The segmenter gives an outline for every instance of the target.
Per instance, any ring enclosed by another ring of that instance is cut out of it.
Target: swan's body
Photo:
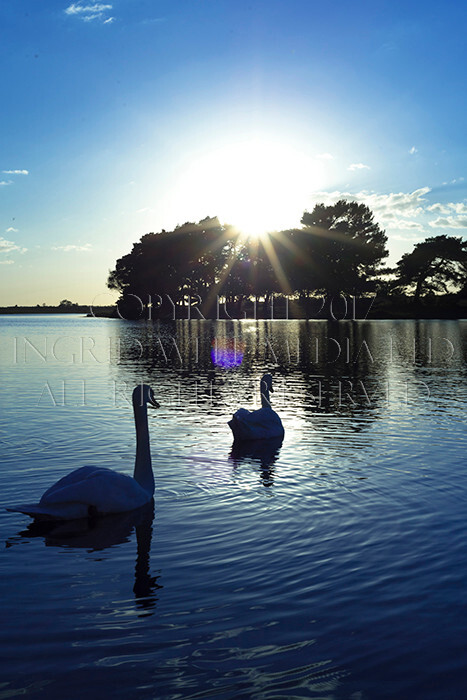
[[[237,410],[228,424],[232,430],[235,440],[254,440],[276,438],[282,438],[284,435],[284,429],[280,417],[271,407],[270,398],[269,393],[273,392],[272,381],[272,375],[266,374],[261,378],[261,390],[262,408],[252,411],[242,408]]]
[[[147,413],[147,404],[157,407],[152,389],[146,385],[139,385],[133,391],[133,404],[136,432],[136,457],[133,477],[102,467],[85,466],[75,470],[59,480],[44,493],[38,504],[24,504],[7,509],[27,514],[37,519],[60,520],[68,520],[131,511],[150,502],[154,493],[154,480],[150,452]]]

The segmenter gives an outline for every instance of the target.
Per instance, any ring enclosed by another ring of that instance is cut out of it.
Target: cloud
[[[14,264],[14,261],[9,259],[7,260],[0,260],[0,264],[7,265]]]
[[[144,25],[150,25],[159,24],[166,21],[166,17],[153,17],[155,18],[150,18],[142,20],[141,24]]]
[[[451,203],[447,206],[449,206],[455,210],[457,214],[467,214],[467,204],[464,202],[460,203]]]
[[[19,170],[21,169],[18,169],[14,170],[2,170],[3,174],[25,175],[29,175],[29,171],[25,169]]]
[[[439,227],[448,228],[452,228],[456,229],[463,228],[467,228],[467,217],[459,217],[449,216],[445,218],[439,217],[434,220],[429,222],[429,226],[435,228],[441,228]]]
[[[12,184],[12,181],[10,180],[8,181],[0,181],[0,186],[7,186]]]
[[[113,22],[115,18],[107,15],[113,6],[109,4],[96,3],[94,4],[84,5],[77,3],[73,3],[63,12],[70,16],[74,16],[85,22],[90,22],[96,20],[100,21],[104,24],[108,24]]]
[[[428,211],[446,215],[449,214],[455,213],[459,215],[467,214],[467,204],[464,202],[451,202],[443,204],[439,203],[436,203],[427,207]]]
[[[391,223],[391,227],[396,228],[400,230],[406,230],[423,231],[424,229],[423,225],[417,221],[409,221],[402,219],[393,219]]]
[[[381,194],[364,191],[353,194],[346,192],[317,192],[313,194],[314,201],[322,201],[325,203],[334,203],[340,199],[344,199],[366,204],[374,213],[377,219],[383,222],[387,222],[393,225],[393,221],[403,219],[416,217],[423,213],[424,208],[426,201],[425,195],[431,191],[429,187],[423,187],[408,193],[401,192],[397,193]]]
[[[409,151],[409,154],[413,155],[417,153],[418,151],[418,149],[414,146],[412,146]]]
[[[10,233],[14,232],[14,233],[18,232],[18,229],[17,229],[13,227],[10,227],[6,229],[7,234],[8,233]]]
[[[0,236],[0,253],[10,253],[14,251],[26,252],[27,248],[22,248],[12,241],[7,240]]]
[[[402,213],[404,217],[415,217],[421,214],[425,205],[426,201],[425,195],[431,191],[429,187],[423,187],[408,193],[401,192],[397,193],[390,193],[386,195],[374,194],[366,195],[364,192],[362,198],[373,210],[377,211],[384,217],[396,216]]]
[[[449,205],[445,205],[438,203],[433,204],[427,207],[427,210],[431,212],[436,212],[440,214],[448,214],[451,210]]]
[[[348,166],[347,170],[351,171],[355,171],[365,169],[371,169],[370,166],[366,165],[362,163],[353,163]]]
[[[323,192],[314,192],[312,195],[314,202],[321,202],[328,206],[342,199],[367,205],[374,214],[376,221],[390,232],[392,240],[411,240],[418,234],[432,235],[429,231],[434,228],[443,229],[467,229],[467,201],[429,204],[427,195],[432,191],[430,187],[423,187],[410,192],[403,192],[383,194],[365,191],[353,193],[343,191]],[[433,213],[439,214],[437,218],[431,219]]]
[[[317,159],[326,160],[333,160],[334,158],[335,157],[331,154],[326,152],[318,154],[315,156]]]
[[[92,247],[90,243],[87,243],[82,245],[71,244],[60,246],[52,246],[52,250],[58,251],[69,252],[86,252],[90,251]]]

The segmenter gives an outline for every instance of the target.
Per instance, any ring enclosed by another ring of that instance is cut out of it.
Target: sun
[[[317,160],[308,156],[279,139],[265,139],[258,137],[236,140],[226,145],[209,150],[193,161],[185,171],[182,184],[185,194],[181,194],[187,211],[190,200],[194,210],[214,213],[225,223],[233,225],[246,237],[261,238],[268,232],[284,229],[298,224],[304,209],[308,206],[311,193],[320,186],[322,164]]]

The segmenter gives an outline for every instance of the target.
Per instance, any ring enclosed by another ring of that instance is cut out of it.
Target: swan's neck
[[[261,402],[262,408],[269,407],[271,407],[269,390],[268,388],[264,386],[264,382],[261,382]]]
[[[146,404],[141,406],[134,402],[134,412],[136,432],[136,453],[134,473],[134,478],[151,496],[154,492],[154,479],[151,460],[149,435]]]

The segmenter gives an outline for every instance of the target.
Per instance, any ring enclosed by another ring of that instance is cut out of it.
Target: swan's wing
[[[82,481],[97,470],[106,471],[110,471],[103,468],[99,468],[90,466],[86,466],[77,469],[68,474],[55,483],[43,494],[39,503],[28,503],[17,505],[7,508],[8,511],[24,513],[34,518],[43,519],[56,519],[67,520],[71,519],[84,518],[89,515],[89,507],[87,503],[72,499],[68,502],[63,500],[64,490]],[[60,497],[54,499],[55,494],[60,494]]]
[[[280,418],[278,414],[270,408],[266,407],[253,411],[248,411],[245,409],[239,409],[233,416],[229,424],[236,438],[244,440],[265,439],[276,437],[283,437],[284,433],[284,429]]]
[[[148,502],[151,496],[131,477],[108,469],[84,467],[63,478],[42,495],[40,503],[42,507],[52,507],[62,503],[76,502],[86,504],[88,508],[91,507],[96,514],[123,512],[135,509]]]
[[[30,504],[22,504],[6,508],[7,511],[14,512],[19,512],[39,520],[73,520],[89,517],[89,505],[77,502],[71,502],[69,503],[63,503],[42,506],[40,503]]]
[[[103,471],[106,472],[111,472],[111,470],[102,467],[88,466],[84,466],[69,473],[60,479],[45,491],[41,498],[41,502],[45,502],[56,492],[61,492],[63,488],[68,487],[81,482],[97,472]]]

